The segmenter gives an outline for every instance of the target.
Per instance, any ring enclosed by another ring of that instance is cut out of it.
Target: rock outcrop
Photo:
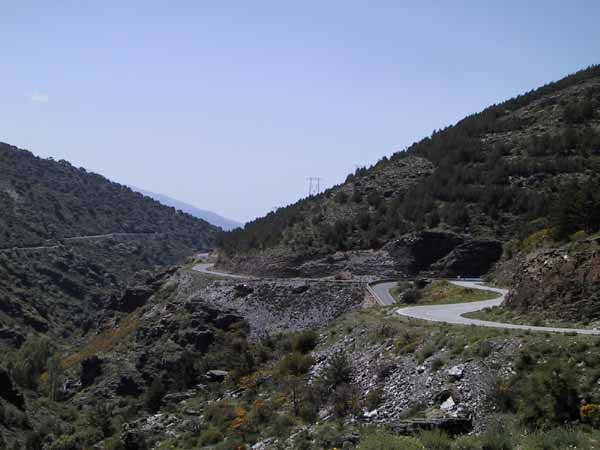
[[[502,245],[499,241],[491,240],[471,240],[463,243],[454,248],[451,252],[431,265],[431,270],[445,277],[478,277],[486,273],[491,269],[492,265],[498,261],[502,254]]]
[[[394,260],[396,270],[400,273],[408,275],[415,275],[424,270],[428,270],[430,266],[447,255],[454,249],[465,241],[465,238],[455,234],[446,232],[428,231],[412,233],[406,235],[397,240],[390,243],[385,247]]]
[[[488,272],[493,264],[500,259],[502,252],[502,244],[494,240],[481,240],[448,232],[434,231],[421,232],[408,234],[399,239],[388,244],[385,248],[394,260],[397,272],[407,276],[414,276],[423,271],[446,277],[478,277]]]
[[[13,382],[8,372],[4,369],[0,369],[0,397],[17,407],[22,409],[25,404],[25,400],[23,396],[16,387]]]
[[[588,249],[570,251],[566,248],[535,252],[527,256],[523,256],[504,262],[498,271],[498,280],[512,287],[505,301],[505,306],[521,313],[537,313],[546,318],[573,321],[588,321],[600,319],[600,242],[587,242]]]
[[[457,276],[476,277],[486,273],[502,255],[502,244],[495,240],[475,239],[469,236],[443,231],[423,231],[410,233],[388,243],[381,250],[349,251],[311,257],[287,255],[244,255],[229,259],[223,257],[220,263],[222,267],[234,272],[264,277],[301,277],[310,278],[333,277],[341,273],[348,273],[355,277],[393,278],[400,276],[415,276],[422,272],[429,272],[438,276],[453,277]],[[237,285],[238,296],[242,297],[250,293],[245,285]]]
[[[81,369],[80,380],[83,387],[91,386],[97,378],[102,374],[102,360],[95,355],[90,357],[83,360],[81,364]]]

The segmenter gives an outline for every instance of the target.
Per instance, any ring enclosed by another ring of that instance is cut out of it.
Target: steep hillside
[[[405,150],[383,159],[369,169],[360,169],[343,183],[318,196],[309,198],[270,214],[224,236],[220,244],[224,256],[222,264],[234,264],[239,257],[295,255],[297,261],[341,250],[360,250],[378,248],[385,244],[394,245],[394,241],[406,233],[427,230],[461,235],[468,238],[507,241],[517,236],[524,237],[538,230],[558,225],[554,207],[568,187],[598,184],[600,169],[600,66],[593,66],[566,78],[467,117],[455,125],[436,132]],[[592,232],[600,223],[594,219],[587,226]],[[567,224],[567,228],[577,228],[580,224]]]
[[[99,175],[75,168],[65,161],[38,158],[29,152],[0,143],[0,344],[19,346],[30,332],[46,333],[61,339],[76,336],[93,327],[95,314],[110,304],[111,298],[120,296],[138,271],[147,271],[140,277],[145,278],[158,268],[181,261],[195,251],[211,249],[219,229],[203,221],[176,211]]]
[[[149,295],[145,304],[126,312],[115,312],[83,343],[61,351],[44,339],[32,339],[0,362],[0,448],[63,450],[87,449],[122,450],[172,449],[355,449],[597,449],[596,413],[600,391],[597,381],[600,363],[597,338],[446,325],[407,320],[382,308],[358,309],[364,294],[360,283],[253,280],[245,284],[183,269],[156,276],[143,285]],[[395,444],[365,445],[377,430],[409,435]],[[456,292],[436,284],[423,288],[441,303],[449,301]]]
[[[64,160],[41,159],[26,151],[4,144],[0,144],[0,246],[4,248],[43,245],[47,240],[114,233],[167,233],[193,239],[197,246],[209,244],[216,230],[205,222],[194,218],[187,214],[176,214],[173,208],[167,207],[124,186],[114,183],[99,175],[75,168]]]
[[[230,231],[243,226],[242,223],[226,218],[214,212],[201,209],[189,204],[162,194],[152,192],[132,186],[131,188],[135,191],[142,193],[142,194],[158,201],[163,204],[177,209],[178,210],[203,220],[226,231]]]

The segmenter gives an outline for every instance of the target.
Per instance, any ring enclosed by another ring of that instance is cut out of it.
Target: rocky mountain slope
[[[572,448],[568,446],[508,445],[493,447],[499,441],[540,438],[536,430],[595,420],[579,414],[581,404],[596,405],[599,398],[597,340],[586,336],[561,336],[423,323],[405,320],[383,308],[361,309],[362,285],[351,282],[344,287],[328,282],[254,280],[246,284],[194,272],[185,267],[156,275],[116,300],[95,331],[83,341],[61,351],[41,340],[29,340],[12,359],[8,369],[0,367],[0,447],[57,450],[86,448],[132,450],[156,448],[259,449],[373,448],[361,444],[379,428],[416,436],[407,441],[423,445],[378,448],[458,449],[509,448]],[[591,427],[579,426],[594,443]],[[576,448],[595,448],[582,445],[583,434]],[[481,434],[460,436],[472,430]],[[567,427],[557,431],[569,435]]]
[[[246,284],[198,273],[184,267],[170,269],[145,278],[138,276],[138,283],[110,300],[102,314],[97,316],[91,331],[80,337],[73,337],[61,347],[33,335],[0,366],[0,381],[4,375],[8,382],[0,387],[0,410],[20,419],[8,419],[0,415],[0,449],[3,442],[26,442],[28,438],[41,448],[57,449],[66,442],[74,449],[97,443],[102,448],[112,448],[106,438],[122,449],[150,448],[141,445],[164,441],[168,434],[160,417],[150,418],[163,407],[170,408],[186,399],[212,397],[212,389],[220,390],[225,378],[234,377],[239,380],[255,371],[265,358],[262,343],[272,340],[274,344],[290,333],[324,326],[343,314],[360,308],[364,300],[364,285],[353,283],[254,280]],[[199,413],[189,409],[172,431],[185,432]],[[97,413],[105,416],[80,427],[72,420],[79,416],[84,422]],[[53,393],[51,381],[55,375],[60,381]],[[148,428],[147,419],[161,422]],[[150,400],[153,391],[157,394],[156,403]],[[72,413],[51,418],[60,411]],[[100,427],[100,434],[89,433]]]
[[[408,233],[428,230],[462,236],[466,240],[506,242],[516,237],[523,238],[541,229],[559,226],[555,206],[569,186],[598,185],[600,169],[600,67],[593,66],[585,70],[470,116],[414,144],[404,151],[383,159],[369,169],[359,169],[341,185],[272,213],[224,236],[220,244],[223,255],[221,265],[235,267],[243,260],[245,266],[260,270],[270,261],[284,258],[294,260],[296,265],[339,251],[378,249]],[[575,223],[585,219],[572,217],[571,227],[585,226],[591,231],[598,228],[600,221],[593,217],[584,224]]]
[[[195,251],[206,250],[214,246],[218,229],[203,221],[176,211],[99,175],[75,168],[65,161],[38,158],[29,152],[4,144],[0,145],[0,344],[20,346],[30,331],[49,334],[57,339],[70,339],[94,325],[94,315],[107,306],[112,296],[120,295],[138,271],[153,271],[160,267],[181,261]]]
[[[529,251],[525,249],[518,252],[511,258],[506,258],[495,268],[494,276],[501,283],[511,287],[505,306],[516,313],[526,313],[533,314],[536,320],[551,319],[568,322],[588,323],[600,317],[600,298],[598,293],[600,288],[600,236],[596,235],[589,236],[582,235],[567,244],[547,243]]]
[[[1,248],[39,246],[53,240],[81,236],[101,235],[111,233],[132,233],[139,234],[164,233],[188,239],[196,246],[206,245],[214,239],[215,229],[205,222],[194,218],[187,214],[176,214],[173,208],[169,208],[122,185],[111,182],[100,175],[88,172],[84,169],[71,166],[67,161],[38,158],[31,153],[6,144],[0,144],[0,244]]]
[[[215,228],[63,162],[43,161],[12,147],[2,147],[7,176],[2,179],[2,236],[7,236],[0,252],[0,342],[5,356],[0,362],[0,448],[57,450],[238,449],[414,448],[425,449],[595,448],[600,420],[598,337],[543,334],[454,326],[403,319],[388,308],[361,308],[370,304],[363,280],[354,276],[480,275],[495,265],[495,279],[514,287],[508,302],[513,309],[538,309],[578,319],[597,311],[599,198],[597,184],[600,73],[596,67],[478,114],[352,176],[342,185],[274,213],[222,238],[220,264],[242,272],[306,277],[333,276],[326,280],[265,278],[242,282],[191,270],[196,261],[188,260],[180,267],[165,267],[196,251],[209,249],[216,239]],[[430,281],[421,276],[417,282],[398,285],[419,298]],[[413,437],[387,436],[378,426]],[[448,301],[441,287],[434,301]]]

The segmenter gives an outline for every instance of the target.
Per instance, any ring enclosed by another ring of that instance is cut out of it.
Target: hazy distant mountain
[[[162,194],[156,193],[132,186],[131,187],[132,189],[156,200],[165,205],[176,208],[193,216],[204,220],[227,231],[243,226],[243,224],[239,222],[220,216],[220,215],[210,211],[200,209],[194,206]]]

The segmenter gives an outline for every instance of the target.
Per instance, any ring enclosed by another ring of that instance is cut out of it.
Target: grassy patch
[[[414,304],[420,305],[443,304],[447,304],[471,302],[489,300],[496,298],[500,295],[495,292],[457,286],[445,280],[441,280],[434,282],[426,288],[419,291],[420,295]],[[399,304],[405,304],[402,299],[404,290],[402,287],[395,287],[390,292]]]
[[[546,318],[542,313],[519,313],[504,307],[493,307],[466,314],[463,316],[470,318],[495,322],[507,323],[525,325],[551,327],[589,329],[598,327],[600,323],[596,322],[592,323],[586,322],[569,322]]]

